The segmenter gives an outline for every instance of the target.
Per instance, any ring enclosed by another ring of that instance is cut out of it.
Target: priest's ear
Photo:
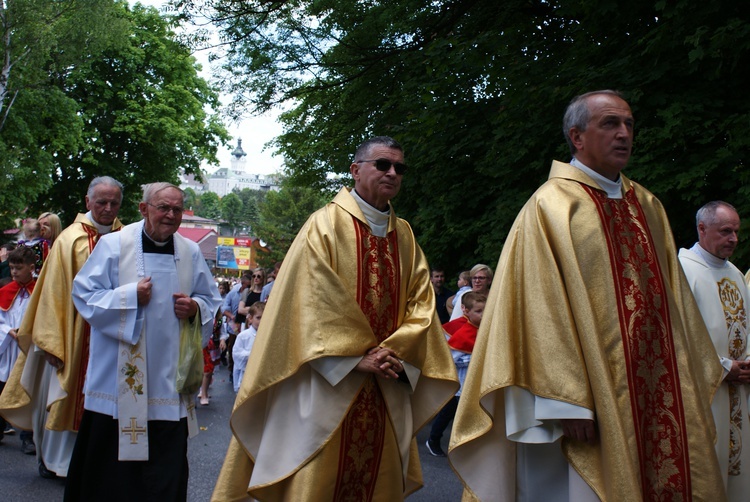
[[[148,204],[145,202],[140,202],[138,206],[139,211],[145,220],[146,219],[148,215]]]
[[[697,230],[699,237],[699,241],[704,238],[705,238],[706,234],[706,226],[704,222],[700,220],[697,225]]]
[[[572,145],[575,147],[576,151],[580,151],[583,146],[582,132],[575,125],[568,130],[568,135],[570,139]]]

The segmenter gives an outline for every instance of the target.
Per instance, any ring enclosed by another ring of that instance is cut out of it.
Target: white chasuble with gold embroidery
[[[705,251],[695,247],[690,250],[681,248],[679,257],[726,375],[731,366],[733,360],[745,360],[749,355],[747,342],[748,322],[748,302],[750,298],[742,273],[730,262],[702,256]],[[714,395],[712,407],[717,433],[716,449],[729,501],[746,501],[750,495],[750,418],[748,414],[748,395],[749,385],[729,383],[725,380]]]

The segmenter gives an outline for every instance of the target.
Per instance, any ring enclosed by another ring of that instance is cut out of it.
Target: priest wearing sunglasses
[[[414,435],[447,402],[459,387],[436,312],[428,264],[407,222],[396,217],[390,200],[398,194],[405,169],[403,149],[392,137],[373,137],[358,147],[350,168],[355,188],[343,188],[331,202],[311,216],[299,233],[286,256],[274,287],[274,297],[266,308],[231,419],[234,435],[214,492],[213,500],[369,500],[401,500],[423,485]]]

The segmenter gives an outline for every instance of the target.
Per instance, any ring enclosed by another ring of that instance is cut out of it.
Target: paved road
[[[189,456],[190,474],[188,502],[205,502],[209,500],[223,461],[231,434],[228,424],[234,397],[226,368],[220,367],[216,372],[211,390],[211,405],[198,408],[198,417],[201,433],[189,442]],[[8,500],[49,502],[63,500],[64,480],[45,480],[38,475],[35,457],[22,454],[20,450],[20,440],[17,435],[6,437],[0,444],[0,498]],[[446,458],[431,457],[424,445],[426,438],[426,430],[422,430],[418,435],[419,448],[422,464],[425,487],[408,498],[408,502],[452,502],[461,500],[461,484],[449,466]],[[443,440],[443,448],[447,449],[447,430]]]

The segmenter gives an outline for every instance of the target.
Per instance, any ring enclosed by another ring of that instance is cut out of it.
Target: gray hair
[[[367,157],[371,148],[376,145],[380,145],[391,149],[400,150],[403,154],[403,148],[397,141],[390,137],[386,136],[375,136],[365,141],[356,148],[354,161],[370,160]]]
[[[622,94],[614,90],[598,90],[579,95],[573,98],[569,104],[564,115],[562,128],[564,137],[570,149],[571,155],[575,155],[577,150],[573,144],[569,134],[570,129],[574,127],[583,133],[587,128],[588,123],[591,117],[591,113],[588,104],[588,98],[595,95],[612,95],[624,100]]]
[[[705,225],[713,225],[716,221],[716,212],[719,207],[725,207],[734,211],[737,213],[736,209],[730,204],[724,201],[716,200],[707,203],[698,210],[696,214],[696,228],[701,222]]]
[[[101,176],[93,178],[90,183],[86,194],[89,199],[93,199],[94,195],[95,188],[100,185],[110,186],[118,188],[120,192],[120,203],[122,203],[124,192],[123,186],[120,182],[113,178],[109,176]]]
[[[142,202],[149,202],[160,192],[164,190],[169,188],[173,188],[177,190],[181,193],[182,197],[184,203],[186,196],[185,192],[181,189],[173,184],[166,182],[156,182],[148,184],[142,186],[143,190],[143,197]]]

